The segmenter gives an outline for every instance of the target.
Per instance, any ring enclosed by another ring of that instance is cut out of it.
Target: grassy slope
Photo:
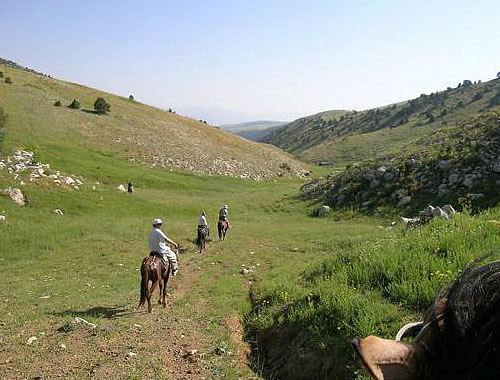
[[[227,132],[210,127],[200,122],[120,97],[75,84],[69,83],[23,71],[0,66],[0,70],[12,78],[13,84],[0,83],[0,104],[9,116],[9,132],[5,145],[12,147],[35,147],[42,156],[54,161],[68,161],[68,166],[77,157],[90,151],[100,154],[113,155],[136,160],[152,165],[208,173],[211,166],[220,172],[227,170],[224,162],[232,159],[242,164],[233,171],[237,175],[247,172],[262,176],[269,172],[278,173],[280,164],[287,162],[290,166],[299,168],[297,163],[288,156],[271,147],[256,144]],[[111,105],[111,114],[104,116],[97,115],[92,112],[94,100],[99,96],[104,97]],[[82,104],[82,110],[73,110],[66,107],[75,98]],[[56,100],[60,100],[64,107],[52,106]]]
[[[370,157],[382,151],[387,147],[401,147],[410,143],[416,139],[441,128],[443,122],[454,123],[470,117],[486,109],[489,101],[500,92],[500,81],[494,80],[484,83],[443,91],[430,95],[422,96],[413,100],[362,112],[346,112],[330,111],[300,119],[266,137],[266,141],[276,145],[310,162],[331,161],[338,165],[359,161]],[[434,118],[433,122],[428,118],[429,113]],[[476,100],[475,96],[482,97]]]

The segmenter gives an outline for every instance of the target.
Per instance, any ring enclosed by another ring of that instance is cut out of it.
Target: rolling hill
[[[5,142],[7,154],[18,148],[30,148],[49,160],[73,161],[78,159],[79,153],[86,154],[91,150],[98,156],[116,156],[145,165],[172,170],[188,171],[201,174],[222,175],[258,180],[271,177],[303,175],[304,171],[299,163],[287,154],[273,147],[255,143],[192,119],[158,109],[127,98],[114,95],[76,84],[62,81],[24,69],[20,69],[12,64],[0,66],[4,77],[11,77],[12,83],[0,82],[0,104],[9,117]],[[96,97],[103,97],[111,106],[111,111],[106,116],[94,113],[93,106]],[[82,105],[82,109],[71,109],[67,107],[75,98]],[[58,101],[62,103],[59,107],[54,104]]]
[[[387,148],[401,148],[408,143],[440,129],[443,125],[459,122],[486,110],[500,103],[500,80],[496,79],[483,83],[466,80],[454,89],[450,87],[445,90],[394,104],[365,111],[328,111],[299,119],[268,135],[264,141],[282,148],[306,161],[315,162],[325,161],[338,165],[360,161],[383,151]]]

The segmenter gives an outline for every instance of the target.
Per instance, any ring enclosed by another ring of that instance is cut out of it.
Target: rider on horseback
[[[166,243],[172,244],[176,249],[179,245],[172,240],[168,238],[166,234],[161,230],[163,223],[161,219],[154,219],[152,225],[153,227],[150,233],[149,237],[149,241],[150,255],[158,255],[161,259],[165,266],[168,259],[172,267],[172,275],[176,275],[179,269],[176,254]]]
[[[229,213],[228,209],[228,205],[226,204],[227,205],[223,205],[223,207],[219,212],[219,222],[224,220],[227,221],[229,227],[230,227],[228,217],[228,213]]]
[[[202,242],[202,236],[204,233],[205,237],[209,236],[209,231],[208,224],[206,219],[206,215],[203,211],[199,217],[198,221],[197,236],[198,234],[197,241],[197,245],[200,245]]]

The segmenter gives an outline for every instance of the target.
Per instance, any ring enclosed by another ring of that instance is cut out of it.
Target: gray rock
[[[434,209],[435,209],[432,205],[428,205],[424,210],[420,211],[419,215],[423,217],[427,217],[430,218],[432,217],[434,213]]]
[[[438,163],[438,167],[443,171],[447,171],[451,170],[452,166],[452,162],[445,160],[440,160]]]
[[[495,161],[491,163],[490,164],[490,170],[497,173],[500,173],[500,161]]]
[[[455,209],[449,204],[447,204],[442,207],[442,209],[445,213],[446,212],[449,217],[453,216],[456,212]]]
[[[469,193],[468,196],[470,196],[473,200],[482,198],[486,195],[483,193]]]
[[[375,188],[379,187],[380,183],[380,181],[376,179],[375,179],[370,182],[370,189],[375,189]]]
[[[433,217],[443,217],[447,219],[449,219],[449,217],[447,213],[441,209],[442,208],[438,206],[434,208],[433,213]]]
[[[316,212],[316,214],[318,217],[322,217],[328,213],[329,213],[330,209],[330,207],[326,205],[322,205]]]
[[[383,177],[387,170],[386,168],[382,166],[382,167],[377,168],[375,172],[375,174],[376,178],[380,178]]]
[[[402,198],[401,198],[397,204],[397,207],[403,207],[407,205],[411,202],[411,196],[406,196]]]
[[[123,192],[127,192],[127,191],[124,185],[122,184],[121,184],[116,188],[120,191]]]
[[[460,178],[460,175],[455,173],[454,174],[450,174],[448,177],[448,183],[451,185],[453,185],[459,182]]]
[[[466,174],[462,183],[465,186],[470,189],[471,188],[474,186],[474,181],[476,177],[474,174]]]
[[[4,194],[8,195],[13,202],[20,206],[24,206],[26,204],[26,200],[24,195],[20,189],[16,188],[12,188],[8,187],[10,188],[4,189]]]
[[[364,174],[364,177],[367,181],[371,181],[375,179],[375,175],[373,171],[369,171]]]
[[[449,190],[447,185],[445,184],[440,184],[438,188],[438,196],[441,196],[446,194],[449,193]]]
[[[391,171],[388,171],[384,174],[383,179],[388,182],[392,182],[396,177],[395,172]]]

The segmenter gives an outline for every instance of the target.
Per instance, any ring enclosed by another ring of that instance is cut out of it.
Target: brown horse
[[[223,241],[225,238],[227,231],[229,227],[229,224],[227,220],[219,220],[218,223],[218,231],[219,239]]]
[[[157,286],[159,286],[160,297],[158,303],[166,307],[166,288],[169,278],[171,269],[168,260],[165,265],[160,258],[155,254],[145,258],[144,257],[141,267],[141,277],[142,275],[141,283],[139,308],[144,305],[146,300],[148,304],[148,312],[152,312],[151,297]],[[150,288],[149,286],[150,280],[152,284]]]

